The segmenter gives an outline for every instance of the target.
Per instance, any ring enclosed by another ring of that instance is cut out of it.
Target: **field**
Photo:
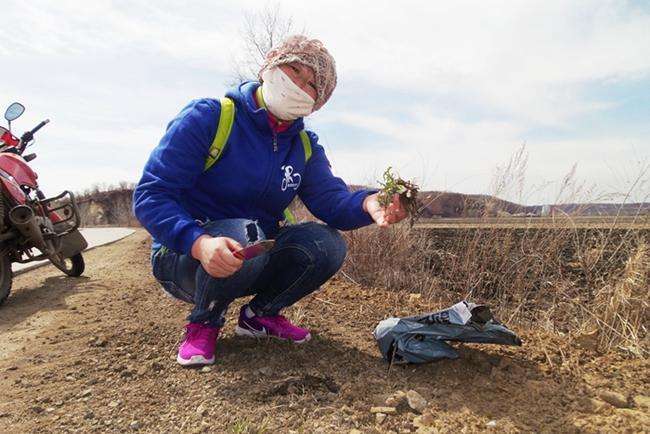
[[[187,306],[163,296],[149,269],[149,236],[142,230],[120,242],[87,252],[88,269],[84,278],[66,278],[51,266],[15,277],[15,291],[0,312],[0,432],[94,432],[361,433],[512,432],[641,432],[649,427],[649,359],[621,350],[600,351],[593,335],[574,336],[529,322],[501,317],[521,336],[525,344],[519,348],[459,344],[462,359],[421,366],[388,366],[380,357],[371,333],[378,321],[392,315],[400,316],[432,310],[445,304],[450,293],[441,288],[437,297],[383,286],[362,285],[351,282],[350,268],[289,311],[290,317],[311,328],[315,338],[306,345],[293,346],[271,341],[248,340],[234,335],[233,326],[239,303],[232,307],[218,350],[217,364],[206,370],[184,370],[173,361]],[[389,416],[377,416],[369,411],[398,391],[417,390],[428,401],[422,414],[401,405]],[[359,259],[352,251],[350,261]]]
[[[423,229],[502,228],[515,228],[520,229],[533,228],[549,228],[564,229],[568,228],[591,229],[650,229],[650,215],[644,216],[569,216],[547,217],[496,217],[474,218],[454,218],[422,219],[417,222],[416,227]]]

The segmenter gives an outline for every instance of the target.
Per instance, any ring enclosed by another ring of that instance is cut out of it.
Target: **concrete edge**
[[[35,269],[45,266],[50,265],[55,266],[48,260],[43,260],[45,261],[33,264],[21,269],[14,272],[12,270],[12,276],[16,276]],[[135,229],[134,231],[121,237],[117,239],[101,244],[90,247],[86,249],[81,253],[87,252],[96,248],[106,246],[115,243],[124,239],[136,233]]]

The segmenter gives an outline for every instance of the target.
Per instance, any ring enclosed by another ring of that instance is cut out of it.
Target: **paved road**
[[[114,242],[126,237],[134,233],[134,229],[128,228],[109,227],[105,228],[83,228],[80,230],[88,242],[88,249]],[[49,261],[42,261],[23,264],[14,263],[12,266],[13,273],[24,272],[49,263]]]

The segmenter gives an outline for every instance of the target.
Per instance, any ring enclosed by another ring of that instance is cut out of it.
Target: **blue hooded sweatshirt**
[[[373,220],[362,208],[363,199],[373,191],[365,190],[351,192],[343,181],[332,174],[328,160],[316,134],[307,130],[312,146],[312,155],[307,164],[299,133],[304,127],[302,118],[295,120],[285,132],[275,134],[269,124],[266,108],[257,108],[253,95],[260,83],[246,82],[226,94],[235,102],[235,120],[225,149],[220,158],[208,171],[203,171],[209,149],[215,137],[220,114],[220,104],[218,99],[201,99],[192,101],[169,123],[166,133],[151,154],[144,168],[142,176],[134,192],[134,214],[154,238],[154,248],[161,245],[180,253],[189,254],[194,241],[206,232],[199,223],[227,218],[245,218],[257,221],[268,238],[276,236],[284,210],[297,194],[315,216],[334,228],[348,230],[371,224]]]

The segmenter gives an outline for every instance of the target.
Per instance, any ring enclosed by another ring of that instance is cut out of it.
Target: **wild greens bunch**
[[[402,205],[410,215],[412,225],[418,211],[417,195],[419,190],[419,186],[413,182],[405,180],[398,176],[392,173],[392,167],[388,167],[383,174],[383,182],[380,181],[381,188],[378,199],[381,205],[386,208],[391,204],[394,195],[398,194]]]

